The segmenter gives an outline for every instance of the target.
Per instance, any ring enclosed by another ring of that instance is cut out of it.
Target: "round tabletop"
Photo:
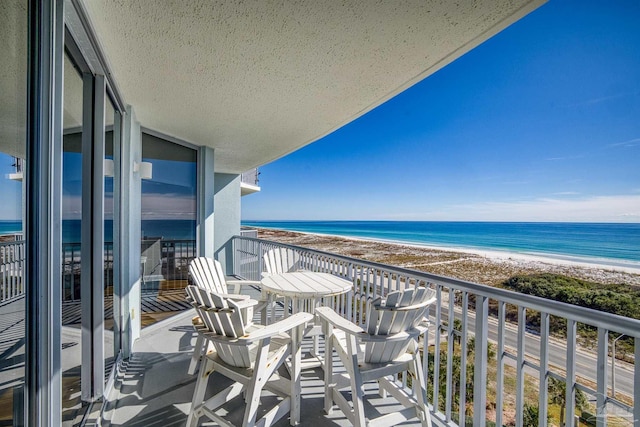
[[[303,271],[293,272],[270,275],[262,279],[261,283],[265,291],[277,294],[281,296],[295,298],[318,298],[342,294],[347,292],[354,288],[351,281],[328,273],[323,273]]]

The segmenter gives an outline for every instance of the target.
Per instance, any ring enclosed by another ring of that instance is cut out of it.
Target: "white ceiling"
[[[215,169],[220,172],[238,173],[269,162],[312,142],[351,121],[437,70],[539,6],[543,0],[479,0],[473,1],[429,0],[349,1],[293,0],[287,1],[135,0],[83,0],[119,88],[126,102],[132,105],[143,126],[192,143],[215,148]]]
[[[28,15],[27,10],[27,2],[14,0],[0,0],[0,152],[19,157],[24,157],[25,149],[26,130],[25,125],[26,121],[27,67],[27,55],[26,57]]]

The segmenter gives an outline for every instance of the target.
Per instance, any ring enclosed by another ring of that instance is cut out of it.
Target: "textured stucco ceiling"
[[[329,1],[311,0],[285,1],[135,0],[84,0],[85,6],[125,101],[133,106],[141,125],[198,145],[208,145],[215,148],[216,171],[238,173],[271,161],[314,141],[349,122],[445,65],[540,5],[543,0],[479,0],[473,1],[393,0]]]
[[[26,145],[26,121],[27,55],[27,25],[28,21],[27,2],[14,0],[0,0],[0,152],[19,157],[24,157]]]

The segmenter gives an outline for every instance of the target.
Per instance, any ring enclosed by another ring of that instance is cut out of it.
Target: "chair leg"
[[[364,389],[361,376],[359,371],[355,370],[351,378],[351,384],[353,404],[353,408],[355,419],[354,426],[359,427],[366,427],[366,419],[364,413]]]
[[[324,394],[325,392],[324,403],[325,411],[328,415],[332,412],[333,404],[333,390],[330,386],[333,380],[333,337],[331,332],[325,334],[324,375]]]
[[[258,344],[259,348],[254,365],[254,372],[263,372],[263,375],[258,375],[254,374],[251,379],[246,388],[246,394],[245,401],[246,406],[243,423],[243,427],[254,427],[256,423],[256,419],[262,390],[272,373],[267,374],[266,369],[266,364],[268,355],[270,339],[265,339]]]
[[[415,377],[414,393],[419,406],[416,408],[418,417],[420,419],[422,427],[432,427],[430,412],[427,405],[426,386],[426,381],[419,353],[417,349],[416,350],[415,356],[412,364]]]
[[[203,351],[203,347],[204,343],[203,342],[204,338],[203,338],[202,334],[198,333],[192,356],[188,370],[188,375],[192,375],[195,373]]]
[[[291,331],[291,363],[292,367],[290,373],[291,377],[290,386],[290,399],[291,404],[290,409],[290,423],[293,427],[298,424],[300,420],[300,398],[301,392],[300,385],[301,367],[300,369],[301,359],[301,349],[302,331],[305,325],[300,325]]]
[[[354,337],[350,335],[347,338],[347,347],[350,359],[350,363],[346,367],[350,378],[353,404],[353,408],[355,420],[354,425],[356,427],[365,427],[366,423],[366,419],[364,413],[364,404],[363,400],[364,396],[364,386],[361,373],[358,367],[358,349],[356,341]]]
[[[205,357],[202,364],[192,399],[192,405],[187,422],[187,426],[192,427],[196,427],[201,414],[201,406],[204,399],[209,377],[212,372],[212,363],[209,359]]]

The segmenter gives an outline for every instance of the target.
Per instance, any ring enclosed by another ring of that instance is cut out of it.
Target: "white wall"
[[[215,256],[222,264],[226,272],[231,272],[233,259],[231,249],[231,238],[235,235],[240,235],[241,205],[241,191],[240,186],[241,180],[241,176],[236,174],[231,174],[215,173],[215,180],[214,211],[215,212],[214,235],[214,248]]]
[[[133,107],[127,106],[127,113],[124,118],[124,131],[122,149],[122,210],[121,214],[122,234],[122,272],[121,283],[122,287],[123,329],[122,349],[124,357],[129,357],[131,353],[133,342],[140,336],[141,294],[140,244],[141,240],[141,181],[140,174],[134,171],[134,162],[141,162],[142,148],[140,124],[137,120]]]

